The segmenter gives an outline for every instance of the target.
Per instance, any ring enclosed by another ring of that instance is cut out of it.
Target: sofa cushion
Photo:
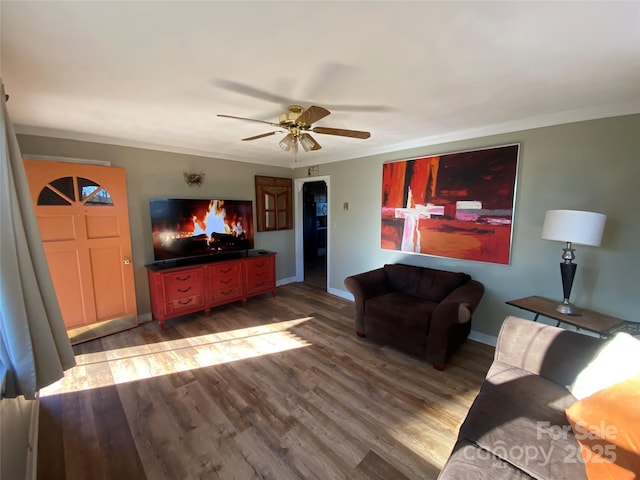
[[[381,320],[388,324],[390,328],[396,329],[398,327],[418,329],[426,335],[431,315],[437,304],[415,296],[399,293],[390,293],[369,299],[365,303],[365,314],[370,317],[372,321]]]
[[[567,415],[580,446],[589,480],[610,479],[635,479],[640,472],[640,375],[632,378],[609,387],[575,403],[567,409]]]
[[[572,432],[564,410],[576,401],[566,388],[525,370],[495,360],[460,430],[460,435],[535,478],[586,478],[585,468],[580,459],[579,446]]]
[[[636,338],[625,332],[618,332],[599,349],[596,356],[578,375],[575,381],[568,387],[572,394],[578,399],[586,398],[598,391],[633,377],[640,375],[640,339]]]
[[[449,458],[444,468],[438,477],[438,480],[529,480],[533,478],[510,464],[463,438],[457,441]]]
[[[399,264],[385,264],[384,269],[389,289],[392,291],[420,297],[435,302],[440,302],[455,289],[468,282],[471,277],[465,273],[457,272],[451,272],[421,267]]]

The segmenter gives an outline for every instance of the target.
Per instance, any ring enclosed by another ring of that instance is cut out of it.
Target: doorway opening
[[[330,231],[329,227],[330,215],[330,206],[329,201],[330,193],[329,176],[324,176],[309,178],[301,178],[295,179],[295,219],[296,229],[295,233],[296,241],[296,281],[310,283],[326,290],[328,286],[330,259]]]
[[[327,187],[325,181],[304,182],[303,189],[303,239],[304,261],[304,281],[323,288],[327,287],[327,234],[328,204]]]

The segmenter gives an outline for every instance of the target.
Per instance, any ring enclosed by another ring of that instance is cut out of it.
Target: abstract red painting
[[[387,163],[383,165],[381,228],[381,247],[384,249],[501,264],[509,264],[513,223],[519,144],[514,144],[477,150],[445,154]]]

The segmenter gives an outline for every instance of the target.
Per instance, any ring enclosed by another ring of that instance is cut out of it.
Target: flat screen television
[[[155,262],[178,259],[193,259],[221,254],[227,252],[249,250],[254,248],[253,208],[251,200],[196,199],[153,198],[149,199],[154,257]]]

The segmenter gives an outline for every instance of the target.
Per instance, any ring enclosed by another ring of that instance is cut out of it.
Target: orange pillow
[[[582,458],[585,464],[588,480],[634,480],[640,478],[640,376],[636,376],[599,391],[575,403],[565,411],[580,447]]]

